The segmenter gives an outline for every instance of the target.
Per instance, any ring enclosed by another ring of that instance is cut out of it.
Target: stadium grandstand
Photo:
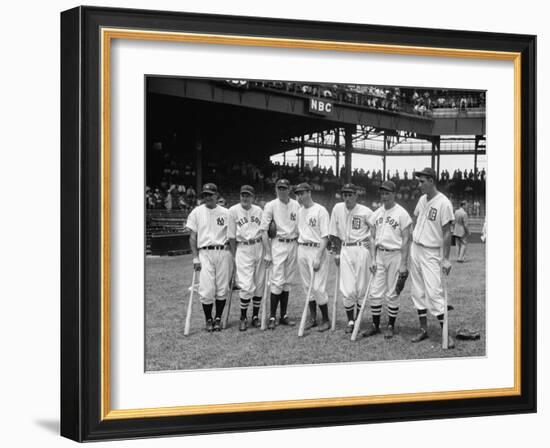
[[[169,78],[149,77],[147,81],[146,190],[145,196],[147,241],[147,252],[151,254],[176,254],[188,249],[185,225],[188,212],[199,203],[198,193],[203,182],[215,181],[229,207],[239,201],[238,188],[243,184],[253,185],[258,193],[256,202],[260,205],[274,197],[274,181],[283,176],[295,184],[306,181],[314,187],[314,199],[329,209],[340,199],[339,189],[344,182],[353,182],[361,188],[360,202],[373,208],[379,200],[378,187],[384,179],[392,179],[398,187],[397,201],[412,212],[420,195],[413,169],[387,170],[387,159],[394,157],[427,157],[438,174],[438,188],[448,196],[456,207],[462,199],[467,199],[472,231],[480,232],[485,215],[485,169],[478,168],[479,158],[485,156],[485,93],[481,91],[300,83],[292,82]],[[441,158],[449,155],[471,156],[471,166],[456,168],[451,172],[441,169]],[[378,156],[382,168],[352,166],[355,155]]]

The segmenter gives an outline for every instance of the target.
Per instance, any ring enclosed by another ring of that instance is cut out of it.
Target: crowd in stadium
[[[448,89],[432,89],[428,90],[404,88],[345,84],[319,84],[273,81],[228,80],[224,82],[233,87],[241,89],[272,89],[294,94],[324,98],[339,102],[357,105],[375,109],[386,110],[394,112],[404,112],[430,116],[435,109],[452,109],[464,112],[471,108],[485,108],[485,95],[483,91],[476,94],[456,92]]]
[[[301,173],[297,165],[273,163],[261,168],[251,163],[243,163],[221,164],[217,166],[208,166],[203,176],[204,179],[215,179],[224,196],[229,196],[244,184],[251,184],[256,188],[259,196],[268,198],[273,193],[276,180],[280,178],[287,178],[293,184],[308,182],[321,201],[328,206],[335,202],[345,173],[345,167],[341,169],[340,178],[336,177],[332,167],[327,168],[307,165]],[[164,172],[164,176],[160,184],[148,186],[146,190],[146,205],[148,209],[178,210],[189,211],[198,204],[199,198],[195,189],[195,174],[189,166]],[[479,198],[484,197],[486,173],[485,169],[478,171],[456,169],[452,175],[445,169],[440,174],[439,189],[447,194],[451,200],[470,199],[471,216],[479,216],[480,212]],[[397,186],[396,200],[407,208],[413,207],[420,195],[414,169],[410,172],[387,171],[387,179],[393,180]],[[352,171],[351,181],[361,188],[362,201],[370,206],[378,200],[378,188],[383,179],[381,170],[365,170],[361,168]]]

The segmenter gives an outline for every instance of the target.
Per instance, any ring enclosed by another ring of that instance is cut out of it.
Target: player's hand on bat
[[[264,257],[264,262],[267,268],[268,267],[272,264],[272,258],[270,254],[265,254]]]
[[[339,268],[340,264],[340,255],[336,254],[338,255],[335,255],[334,260],[335,263]]]
[[[377,268],[376,264],[372,264],[369,268],[369,270],[373,275],[376,272]]]
[[[445,275],[449,275],[449,274],[451,270],[451,263],[448,259],[444,259],[442,262],[442,270]]]
[[[200,271],[202,266],[201,265],[200,261],[196,260],[193,261],[193,266],[194,270],[198,272],[199,271]]]
[[[401,275],[407,274],[408,272],[407,266],[403,264],[402,263],[398,269],[398,274]]]

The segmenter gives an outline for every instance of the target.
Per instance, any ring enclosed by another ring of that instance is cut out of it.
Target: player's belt
[[[379,246],[377,246],[377,250],[387,252],[391,252],[398,251],[401,249],[389,249]]]
[[[209,246],[205,246],[198,249],[200,250],[223,250],[227,248],[227,246],[225,245],[213,245]]]
[[[280,242],[289,243],[295,242],[298,240],[295,238],[278,238],[279,243]]]
[[[309,242],[300,242],[297,244],[308,247],[312,247],[319,248],[320,246],[320,244],[319,243]]]
[[[246,241],[238,241],[237,243],[240,245],[253,245],[262,241],[262,238],[260,237],[258,238]]]
[[[368,241],[361,241],[357,242],[347,242],[349,243],[344,242],[343,241],[342,246],[350,247],[351,246],[368,246]]]

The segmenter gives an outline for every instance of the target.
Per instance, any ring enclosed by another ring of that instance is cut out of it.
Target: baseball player
[[[444,302],[442,286],[441,273],[448,275],[451,269],[451,264],[449,259],[451,240],[451,227],[454,217],[452,205],[448,198],[436,189],[436,173],[432,168],[428,167],[415,174],[419,181],[419,186],[423,195],[420,197],[414,212],[415,223],[410,253],[410,268],[412,284],[412,301],[417,310],[420,322],[420,331],[411,341],[416,343],[428,338],[427,323],[427,315],[428,311],[440,321],[441,326],[443,326],[444,314]],[[449,337],[449,348],[454,348],[454,341]]]
[[[370,228],[370,221],[373,213],[371,209],[366,206],[357,203],[358,197],[357,187],[352,184],[345,184],[341,191],[343,202],[338,203],[333,207],[330,223],[330,232],[335,248],[335,262],[340,268],[340,282],[339,286],[342,296],[348,322],[345,333],[352,333],[357,311],[366,292],[370,274],[369,270],[373,259],[373,243]]]
[[[382,206],[374,212],[371,220],[374,243],[375,259],[371,270],[374,276],[371,286],[369,298],[373,320],[372,327],[363,332],[363,336],[370,336],[380,333],[380,317],[384,298],[386,302],[388,317],[388,324],[384,333],[385,339],[391,339],[394,335],[395,322],[399,311],[399,294],[398,277],[405,279],[408,273],[407,264],[409,252],[412,220],[406,210],[400,205],[395,202],[396,184],[392,181],[384,181],[379,188]]]
[[[264,248],[264,259],[267,266],[272,265],[271,277],[270,318],[268,324],[268,329],[275,329],[277,308],[280,302],[280,315],[279,324],[292,326],[296,323],[287,316],[287,310],[289,298],[289,292],[297,267],[296,259],[297,255],[297,239],[298,235],[297,220],[299,205],[297,201],[289,197],[290,189],[290,182],[286,179],[279,179],[276,183],[276,190],[277,198],[269,202],[265,206],[260,227],[262,231],[262,241]],[[269,226],[273,220],[276,227],[276,232],[271,244],[268,235]]]
[[[253,307],[251,325],[256,328],[260,326],[260,322],[258,316],[262,298],[265,274],[265,265],[263,261],[263,248],[260,228],[262,211],[258,206],[253,204],[255,189],[249,185],[243,185],[240,189],[240,203],[233,206],[229,209],[230,219],[228,231],[229,240],[236,243],[236,254],[235,258],[236,272],[236,282],[240,289],[240,307],[241,313],[239,331],[246,331],[248,327],[247,312],[251,299]]]
[[[191,211],[188,217],[186,226],[190,231],[190,244],[193,255],[193,263],[195,271],[200,271],[199,282],[199,294],[206,321],[206,332],[221,331],[221,319],[229,289],[229,284],[232,273],[233,257],[235,250],[234,244],[228,240],[228,225],[230,220],[229,211],[225,208],[217,205],[218,190],[215,184],[209,182],[203,186],[201,195],[203,203]],[[212,319],[212,311],[215,302],[215,320]]]
[[[310,320],[306,323],[305,331],[317,326],[316,310],[318,304],[322,315],[322,322],[318,328],[318,332],[324,332],[331,328],[328,311],[328,295],[326,291],[326,283],[328,275],[328,259],[327,250],[330,218],[327,209],[312,200],[310,184],[301,183],[294,189],[299,202],[302,206],[298,212],[298,265],[305,293],[307,294],[309,287],[312,282],[311,293],[308,305],[310,310]]]
[[[460,208],[455,211],[454,218],[454,224],[453,235],[456,239],[458,255],[457,253],[457,262],[463,263],[465,260],[465,255],[467,247],[467,240],[470,233],[468,225],[468,215],[465,209],[467,202],[465,199],[460,202]]]

